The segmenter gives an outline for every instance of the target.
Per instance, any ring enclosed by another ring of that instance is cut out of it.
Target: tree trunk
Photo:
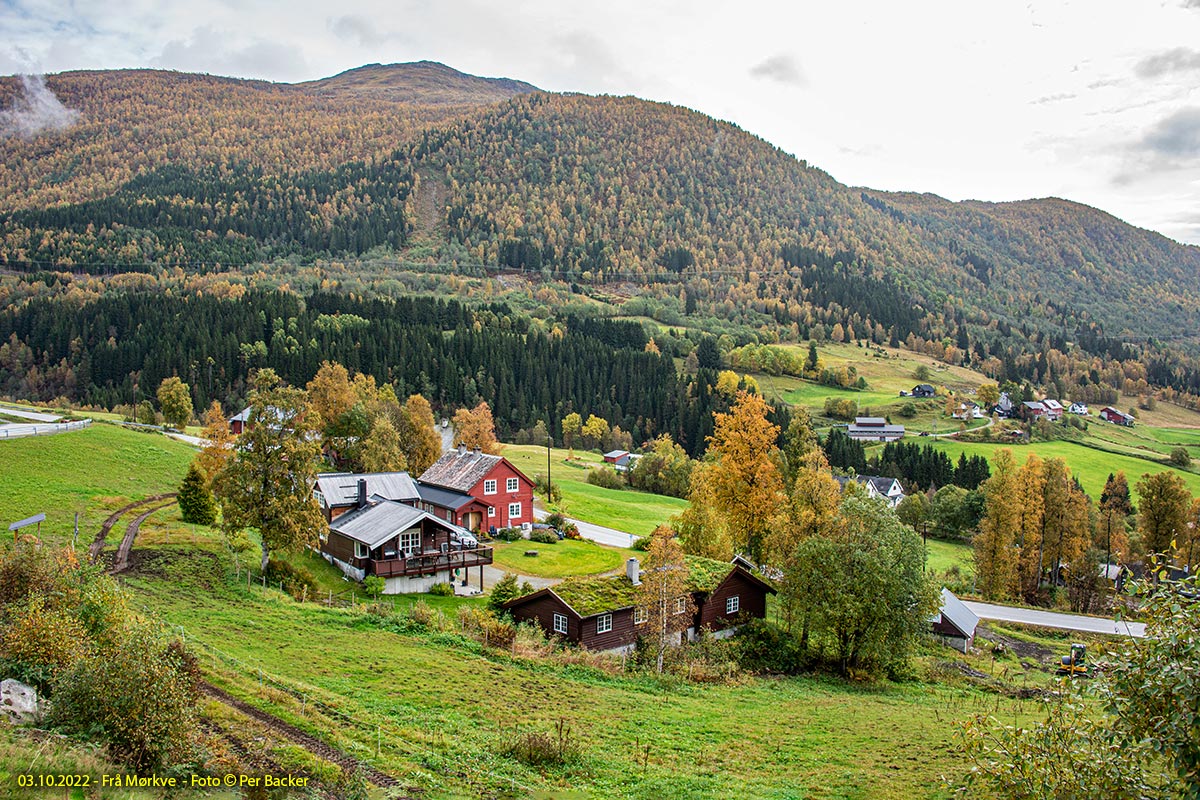
[[[268,569],[269,561],[269,550],[265,540],[262,545],[262,554],[260,568],[261,573],[265,575]]]

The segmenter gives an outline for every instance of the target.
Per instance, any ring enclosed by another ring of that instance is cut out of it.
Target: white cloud
[[[807,85],[807,81],[800,67],[795,58],[787,54],[776,54],[755,65],[750,71],[751,76],[757,78],[764,78],[791,86],[802,87]]]
[[[58,132],[65,131],[76,123],[80,116],[78,111],[66,107],[47,86],[44,77],[21,75],[21,93],[10,108],[0,110],[0,138],[15,137],[30,138],[46,132]]]

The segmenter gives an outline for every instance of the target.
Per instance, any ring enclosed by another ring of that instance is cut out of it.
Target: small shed
[[[964,653],[971,647],[979,618],[949,590],[943,586],[941,593],[941,605],[938,614],[930,618],[931,632],[946,644]]]

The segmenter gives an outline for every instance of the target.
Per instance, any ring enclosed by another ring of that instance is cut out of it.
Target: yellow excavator
[[[1072,643],[1069,655],[1061,657],[1061,662],[1057,669],[1055,674],[1073,677],[1090,677],[1089,668],[1086,662],[1086,645],[1082,643]]]

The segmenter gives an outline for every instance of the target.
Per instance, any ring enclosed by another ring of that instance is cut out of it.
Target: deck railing
[[[378,560],[371,559],[367,573],[382,577],[387,577],[430,574],[455,569],[466,568],[491,564],[493,560],[493,548],[481,546],[473,549],[453,550],[444,553],[434,551],[411,555],[405,558]]]

